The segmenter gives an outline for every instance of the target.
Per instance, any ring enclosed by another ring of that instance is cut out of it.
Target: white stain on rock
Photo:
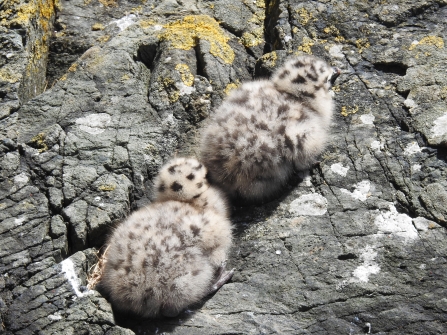
[[[192,93],[196,90],[195,87],[191,86],[188,86],[181,82],[177,82],[176,85],[179,90],[179,95],[189,95]]]
[[[24,217],[16,218],[15,217],[14,222],[16,226],[19,226],[23,224],[27,218],[28,217],[22,216]]]
[[[421,165],[419,164],[415,164],[411,166],[411,172],[414,173],[421,171]]]
[[[49,315],[48,316],[49,319],[53,321],[61,320],[62,318],[62,317],[57,311],[56,313]]]
[[[127,15],[120,19],[112,21],[110,24],[111,24],[115,23],[119,28],[122,31],[129,27],[131,25],[135,23],[136,15],[132,14],[128,15]]]
[[[343,59],[344,58],[344,54],[342,52],[342,46],[340,45],[333,45],[329,50],[330,55],[334,57],[339,59]]]
[[[80,284],[81,282],[76,273],[74,268],[74,264],[72,260],[68,258],[61,262],[62,266],[62,271],[67,279],[71,285],[77,297],[82,297],[86,295],[94,293],[90,290],[84,293],[80,291]]]
[[[404,102],[404,104],[406,107],[411,109],[412,108],[413,108],[417,106],[414,100],[410,99],[406,99]]]
[[[422,217],[418,217],[413,219],[413,223],[417,230],[420,231],[426,231],[430,229],[440,228],[441,226],[434,222],[429,220]]]
[[[374,222],[379,230],[379,234],[389,234],[399,236],[404,238],[406,243],[407,242],[418,238],[418,234],[416,228],[414,227],[412,218],[405,214],[398,213],[394,205],[390,203],[389,211],[379,213],[376,217]]]
[[[365,114],[360,116],[360,120],[361,120],[363,124],[372,125],[374,124],[375,116],[371,114]]]
[[[293,214],[300,215],[318,216],[323,215],[327,212],[327,205],[328,207],[327,199],[319,194],[315,193],[310,193],[312,194],[307,194],[303,195],[291,202],[289,206],[289,212]]]
[[[103,133],[108,124],[110,123],[111,119],[110,115],[105,113],[100,113],[98,114],[90,114],[85,117],[76,119],[76,124],[78,124],[80,129],[90,134],[95,135]]]
[[[340,163],[336,163],[331,165],[331,169],[333,172],[338,174],[344,177],[346,176],[349,169],[349,165],[348,167],[342,167],[344,166]]]
[[[411,142],[413,143],[408,144],[405,149],[404,151],[404,155],[410,156],[411,155],[421,152],[421,148],[419,146],[417,142]]]
[[[375,151],[380,151],[384,149],[384,144],[383,144],[379,141],[372,141],[370,145],[371,149],[373,149]]]
[[[431,131],[434,137],[439,137],[443,136],[447,134],[447,114],[444,115],[434,121],[434,125],[431,129]]]
[[[29,181],[29,177],[23,172],[14,177],[14,184],[24,185],[25,184]]]
[[[354,185],[355,189],[351,192],[349,190],[345,189],[340,189],[342,193],[348,194],[354,198],[363,202],[364,201],[368,198],[370,189],[371,189],[371,182],[368,180],[364,180]]]
[[[369,277],[373,274],[378,274],[380,271],[380,267],[375,260],[377,253],[372,246],[368,246],[361,250],[360,258],[363,262],[363,264],[357,267],[353,272],[353,277],[349,282],[369,282]]]

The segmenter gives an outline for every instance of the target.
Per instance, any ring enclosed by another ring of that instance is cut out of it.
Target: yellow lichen
[[[107,7],[117,7],[118,5],[117,1],[115,0],[99,0],[100,3]]]
[[[354,114],[358,112],[359,108],[358,106],[352,106],[354,107],[348,106],[342,106],[340,114],[345,117],[349,115]]]
[[[345,40],[345,39],[340,33],[339,29],[332,25],[324,28],[323,31],[325,33],[334,36],[335,41],[339,43],[344,42]]]
[[[104,30],[104,28],[105,28],[103,24],[100,23],[96,23],[92,25],[92,29],[93,31]]]
[[[298,50],[308,54],[312,54],[312,52],[311,48],[315,43],[313,40],[307,37],[304,37],[303,40],[302,44],[299,47],[298,45]]]
[[[277,57],[277,55],[275,51],[268,53],[263,55],[261,58],[266,67],[272,68],[276,65]]]
[[[68,71],[71,72],[75,72],[77,69],[78,64],[77,63],[73,63],[69,68]]]
[[[67,74],[65,74],[62,76],[61,77],[59,80],[60,81],[64,81],[68,78]]]
[[[189,50],[197,45],[198,40],[206,40],[210,45],[210,53],[214,56],[219,58],[229,65],[233,62],[235,55],[233,50],[228,44],[229,39],[221,28],[216,20],[206,15],[189,15],[180,20],[163,25],[164,31],[160,33],[159,38],[170,42],[173,48],[178,49]]]
[[[137,14],[142,12],[143,10],[143,6],[139,5],[141,6],[136,7],[131,9],[130,13],[134,13]]]
[[[144,29],[147,28],[151,27],[157,24],[155,21],[151,20],[143,20],[139,21],[139,23],[140,27]]]
[[[258,45],[264,42],[264,31],[263,27],[260,27],[250,32],[245,32],[239,40],[243,46],[247,47],[253,47]]]
[[[418,46],[423,45],[435,46],[436,48],[440,49],[444,48],[444,42],[442,38],[441,37],[433,36],[427,36],[418,41],[413,42],[409,48],[410,51],[414,49]]]
[[[175,81],[171,78],[167,77],[165,78],[159,77],[157,80],[160,86],[160,90],[164,90],[163,89],[167,92],[169,101],[170,102],[172,103],[177,102],[180,96],[179,92],[176,86],[175,85]]]
[[[370,44],[367,38],[362,38],[355,41],[357,47],[359,51],[359,53],[361,53],[366,49],[370,47]]]
[[[445,87],[442,87],[440,91],[440,95],[441,99],[447,99],[447,86],[443,86]]]
[[[174,91],[169,94],[169,101],[172,103],[174,103],[178,101],[180,95],[179,91]]]
[[[266,0],[256,0],[255,4],[256,4],[257,7],[262,8],[266,8],[265,1]]]
[[[237,81],[233,83],[229,83],[224,90],[224,91],[226,95],[229,95],[231,91],[239,87],[240,85],[240,84],[239,80],[235,80]]]
[[[340,92],[340,86],[339,85],[335,85],[333,86],[332,87],[332,91],[336,92]]]
[[[37,148],[39,152],[43,152],[49,149],[46,143],[45,142],[46,137],[45,133],[39,133],[38,135],[34,136],[31,140],[32,144],[33,142]]]
[[[101,191],[112,191],[116,189],[116,185],[114,184],[103,184],[105,185],[101,185],[97,188]]]
[[[121,78],[122,81],[126,81],[130,79],[130,76],[128,74],[124,74]]]
[[[98,38],[97,37],[97,41],[101,43],[105,43],[109,40],[111,36],[107,35],[103,35],[105,36],[102,36]]]
[[[301,8],[294,10],[298,13],[299,17],[298,20],[301,25],[307,25],[311,20],[315,20],[313,17],[312,13],[308,12],[305,8]]]
[[[177,64],[175,68],[179,73],[180,73],[182,82],[187,86],[192,86],[194,82],[194,75],[191,73],[189,68],[187,64]]]
[[[11,83],[15,83],[21,80],[22,76],[21,74],[16,73],[12,70],[8,68],[4,67],[0,69],[0,79],[1,81],[5,81]]]

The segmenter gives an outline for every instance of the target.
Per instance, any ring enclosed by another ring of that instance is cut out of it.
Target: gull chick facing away
[[[176,316],[184,309],[216,291],[232,277],[233,271],[225,271],[225,264],[232,241],[232,228],[228,217],[226,200],[220,191],[209,185],[205,177],[207,173],[205,166],[193,158],[175,158],[163,166],[155,182],[156,189],[156,200],[146,207],[136,211],[117,227],[109,239],[99,289],[104,293],[116,310],[133,313],[143,317]]]
[[[201,139],[201,159],[208,170],[210,181],[217,185],[231,197],[251,203],[269,200],[278,194],[295,169],[304,171],[316,163],[318,155],[323,151],[328,134],[333,112],[333,101],[330,88],[340,73],[339,69],[330,67],[326,62],[313,56],[302,56],[289,58],[282,67],[277,69],[270,80],[261,80],[244,83],[239,89],[233,90],[214,113]]]

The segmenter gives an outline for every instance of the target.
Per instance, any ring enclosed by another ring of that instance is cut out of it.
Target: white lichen
[[[100,134],[104,132],[107,126],[111,121],[110,115],[106,113],[100,113],[98,114],[90,114],[85,117],[76,119],[76,124],[78,124],[80,129],[90,134],[95,135]]]
[[[346,176],[349,169],[349,166],[345,167],[340,163],[336,163],[331,165],[331,169],[333,172],[338,174],[344,177]]]
[[[372,125],[374,124],[375,116],[371,114],[365,114],[360,116],[360,120],[361,120],[363,124]]]
[[[296,215],[302,215],[317,216],[324,215],[327,211],[328,204],[326,198],[319,194],[315,193],[307,194],[301,196],[290,203],[289,208],[289,212]]]
[[[412,218],[405,214],[398,213],[394,205],[390,203],[389,207],[389,211],[384,212],[380,212],[376,217],[374,222],[378,229],[378,234],[388,234],[404,238],[404,241],[407,242],[418,238],[418,234],[416,228],[414,227]]]
[[[371,188],[371,182],[368,180],[364,180],[354,185],[354,189],[351,193],[349,190],[345,189],[340,189],[342,193],[348,194],[352,197],[363,202],[366,201],[369,196],[369,192]]]

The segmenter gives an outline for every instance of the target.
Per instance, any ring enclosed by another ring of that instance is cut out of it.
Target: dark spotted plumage
[[[215,112],[204,132],[201,143],[201,158],[209,173],[209,179],[218,185],[233,198],[240,198],[249,202],[256,202],[268,199],[277,193],[290,176],[294,168],[301,170],[311,167],[323,149],[329,130],[333,109],[333,101],[329,90],[339,71],[330,67],[322,60],[312,56],[291,57],[270,79],[246,83],[232,92],[229,96]]]
[[[154,203],[136,211],[117,227],[110,238],[105,256],[106,260],[101,279],[100,288],[106,295],[116,309],[131,312],[144,317],[174,316],[190,305],[197,302],[210,293],[216,290],[232,277],[233,271],[224,271],[224,265],[232,239],[231,224],[228,219],[226,202],[220,191],[210,186],[206,179],[207,169],[195,159],[175,158],[163,167],[155,181],[156,199]]]

